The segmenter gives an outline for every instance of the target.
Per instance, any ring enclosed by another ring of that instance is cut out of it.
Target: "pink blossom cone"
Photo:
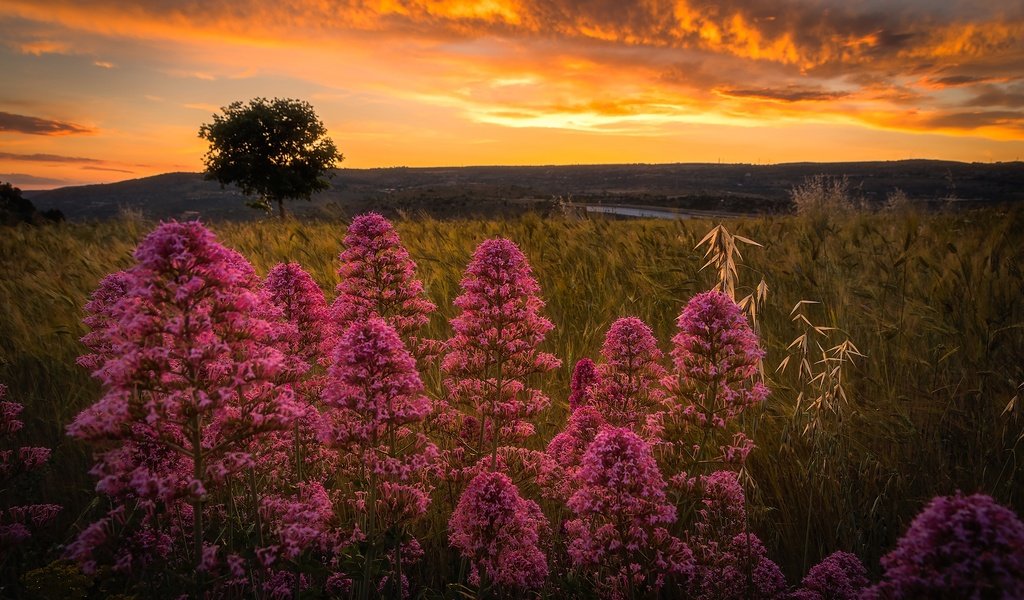
[[[541,390],[530,386],[529,377],[557,368],[561,361],[538,348],[554,325],[539,313],[545,304],[538,296],[539,287],[523,254],[513,242],[501,238],[484,241],[477,249],[461,282],[463,293],[453,302],[462,312],[450,322],[456,335],[448,341],[442,368],[446,376],[445,385],[454,399],[466,409],[461,434],[465,443],[476,450],[478,456],[492,454],[492,469],[500,446],[522,440],[531,435],[535,429],[528,419],[536,415],[549,404],[549,399]]]
[[[656,591],[662,587],[670,575],[686,580],[694,567],[692,553],[682,541],[670,535],[666,528],[676,521],[676,509],[666,500],[665,482],[654,459],[650,445],[628,428],[604,428],[587,448],[576,476],[579,488],[566,504],[576,517],[565,524],[569,556],[575,568],[587,574],[600,593],[614,597],[627,597],[634,591]]]
[[[461,497],[449,523],[449,541],[471,564],[470,582],[475,585],[485,584],[523,591],[542,587],[548,575],[547,560],[540,546],[541,535],[547,528],[547,523],[537,504],[521,497],[517,488],[504,473],[484,472],[479,474],[471,481]]]
[[[649,414],[659,407],[665,395],[659,383],[666,373],[660,363],[663,355],[649,326],[638,318],[628,317],[616,320],[608,330],[601,352],[603,361],[598,367],[598,380],[590,392],[590,399],[609,423],[616,426],[626,426],[638,431],[645,425]]]
[[[352,322],[375,315],[385,319],[409,345],[415,356],[426,356],[436,352],[433,342],[422,338],[419,332],[427,324],[436,306],[427,299],[422,282],[416,275],[416,266],[391,223],[379,214],[370,212],[355,218],[348,228],[344,242],[345,248],[339,257],[340,265],[338,272],[340,282],[337,287],[337,296],[331,308],[338,335],[342,334]]]

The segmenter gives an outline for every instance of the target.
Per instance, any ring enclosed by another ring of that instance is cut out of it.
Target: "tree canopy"
[[[213,114],[213,122],[202,124],[198,135],[210,142],[210,147],[204,158],[207,179],[218,180],[222,185],[235,184],[248,196],[256,196],[249,205],[269,211],[273,203],[277,203],[281,218],[285,216],[284,200],[289,199],[310,199],[313,193],[327,189],[331,170],[344,158],[328,135],[326,128],[309,103],[301,100],[255,98],[246,103],[237,100],[221,110],[222,114]]]

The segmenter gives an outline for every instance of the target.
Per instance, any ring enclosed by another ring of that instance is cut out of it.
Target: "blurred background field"
[[[911,519],[933,495],[982,491],[1024,514],[1024,406],[1013,398],[1024,390],[1024,209],[992,209],[955,213],[922,213],[898,207],[886,213],[851,212],[738,218],[724,222],[731,232],[761,243],[740,246],[737,299],[751,293],[763,278],[769,289],[755,324],[767,353],[763,373],[773,392],[764,406],[744,418],[758,446],[748,464],[752,525],[793,583],[820,558],[839,548],[857,553],[870,568],[888,551]],[[404,219],[395,223],[438,309],[427,333],[445,339],[461,274],[475,245],[486,238],[506,236],[519,244],[539,277],[547,315],[557,326],[545,343],[564,363],[543,385],[554,401],[539,422],[538,448],[560,430],[566,418],[569,374],[576,359],[596,356],[607,327],[619,316],[637,316],[648,322],[667,351],[678,314],[689,297],[714,285],[718,277],[695,246],[716,223],[702,220],[638,221],[527,216],[501,220]],[[93,498],[88,450],[64,436],[63,428],[100,390],[74,359],[82,352],[82,305],[103,275],[130,265],[132,248],[154,224],[128,215],[112,222],[5,229],[0,241],[0,381],[9,385],[8,399],[26,404],[20,440],[55,448],[50,465],[24,488],[5,491],[14,496],[62,503],[67,507],[49,542],[63,544],[68,527],[88,511]],[[299,261],[333,298],[336,262],[346,228],[342,221],[210,223],[223,242],[245,254],[263,275],[278,261]],[[863,356],[847,354],[821,362],[821,351],[833,348],[849,339]],[[799,374],[800,347],[790,344],[806,331],[810,374]],[[791,309],[803,299],[800,311],[821,333],[792,318]],[[437,374],[426,374],[437,394]]]

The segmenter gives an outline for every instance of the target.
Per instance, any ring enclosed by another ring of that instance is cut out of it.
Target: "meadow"
[[[736,242],[735,298],[758,297],[753,326],[766,353],[761,373],[771,393],[763,403],[743,414],[741,425],[757,443],[742,472],[750,524],[793,585],[814,564],[837,549],[853,552],[877,577],[879,558],[891,550],[910,522],[933,496],[981,492],[1024,514],[1024,404],[1024,317],[1024,210],[1013,209],[923,213],[908,210],[741,218],[724,222],[730,233],[758,243]],[[542,313],[555,324],[542,348],[563,360],[540,384],[553,401],[538,417],[530,447],[541,449],[565,426],[572,366],[583,357],[597,358],[606,330],[618,317],[637,316],[649,324],[664,352],[676,330],[676,319],[689,299],[721,282],[701,243],[716,223],[701,220],[647,221],[527,217],[484,221],[407,218],[394,223],[437,310],[422,333],[429,338],[448,340],[460,278],[478,243],[497,236],[512,239],[529,259],[546,305]],[[59,548],[98,512],[89,446],[66,436],[65,427],[101,394],[99,385],[74,360],[83,353],[83,306],[103,275],[132,265],[131,251],[155,224],[127,218],[116,221],[6,230],[0,241],[0,381],[9,387],[7,399],[25,404],[19,442],[54,448],[48,466],[19,488],[3,490],[12,502],[45,500],[65,506],[57,521],[6,566],[39,567],[60,556]],[[332,299],[345,229],[343,222],[208,223],[220,242],[247,257],[263,276],[278,262],[298,261]],[[427,581],[453,581],[452,558],[428,551],[422,568]],[[429,396],[443,396],[438,371],[423,373]],[[444,531],[446,516],[432,513],[428,531]]]

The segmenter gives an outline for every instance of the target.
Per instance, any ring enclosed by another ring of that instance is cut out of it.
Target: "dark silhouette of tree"
[[[21,189],[8,182],[0,184],[0,224],[12,226],[21,223],[29,223],[35,225],[51,222],[60,222],[65,220],[63,213],[56,209],[52,209],[40,212],[36,208],[31,201],[23,197]]]
[[[284,200],[299,198],[309,200],[312,194],[329,188],[330,171],[344,158],[327,134],[327,130],[309,103],[302,100],[254,98],[246,104],[237,101],[221,109],[223,114],[215,114],[212,122],[200,126],[199,137],[210,141],[210,147],[204,158],[207,179],[216,180],[222,185],[235,184],[247,195],[256,197],[249,205],[270,212],[273,203],[277,202],[280,218],[285,219]]]

